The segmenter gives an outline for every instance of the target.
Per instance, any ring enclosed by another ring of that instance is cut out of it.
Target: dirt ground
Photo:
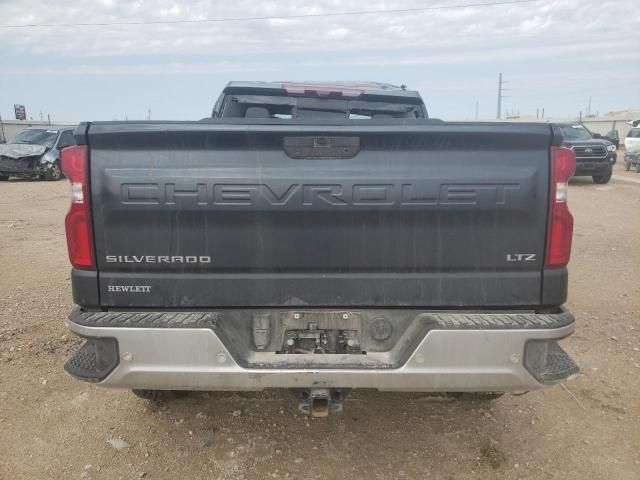
[[[82,478],[129,479],[143,478],[298,479],[324,478],[411,479],[640,479],[640,174],[624,172],[618,163],[614,178],[607,186],[594,185],[590,179],[575,179],[570,186],[570,204],[576,221],[568,305],[577,317],[577,333],[562,343],[582,367],[581,374],[564,389],[559,386],[521,396],[506,396],[490,404],[461,402],[434,396],[357,391],[347,399],[344,412],[326,419],[309,419],[297,413],[296,404],[287,392],[241,393],[201,393],[160,405],[149,404],[126,391],[107,390],[69,378],[61,366],[80,341],[66,330],[63,322],[72,306],[63,220],[68,204],[68,182],[1,181],[0,187],[0,479]]]

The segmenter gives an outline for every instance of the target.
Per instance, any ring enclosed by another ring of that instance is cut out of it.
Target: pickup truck
[[[613,166],[617,160],[617,149],[614,143],[598,134],[594,134],[580,123],[553,123],[552,127],[554,131],[554,135],[561,140],[561,145],[571,149],[576,153],[576,170],[573,176],[591,176],[595,184],[606,184],[610,181],[613,171]]]
[[[575,152],[561,146],[549,124],[451,123],[430,119],[419,93],[387,84],[230,82],[215,105],[211,118],[190,122],[96,122],[80,124],[74,135],[78,145],[62,150],[63,171],[71,183],[72,198],[66,226],[74,303],[67,326],[86,341],[64,366],[73,377],[107,387],[132,389],[140,397],[155,399],[190,390],[234,390],[291,389],[301,411],[320,417],[340,410],[350,389],[369,388],[384,391],[442,392],[465,398],[494,398],[505,392],[525,392],[567,380],[579,369],[558,342],[574,332],[574,317],[565,307],[573,222],[567,203],[568,181],[575,169]]]

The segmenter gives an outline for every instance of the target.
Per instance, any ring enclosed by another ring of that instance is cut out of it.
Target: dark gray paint
[[[251,124],[212,120],[206,123],[183,122],[97,123],[89,126],[92,202],[101,305],[108,307],[182,307],[306,305],[321,306],[428,306],[432,307],[533,306],[541,304],[542,275],[547,222],[550,127],[540,124],[472,124],[425,121],[325,122],[324,126],[268,120]],[[285,136],[360,137],[360,149],[352,159],[291,158],[282,150]],[[199,265],[105,263],[105,255],[204,255],[212,257],[211,264]],[[109,293],[107,285],[150,285],[151,293]],[[515,253],[536,253],[535,262],[508,263],[505,256]]]

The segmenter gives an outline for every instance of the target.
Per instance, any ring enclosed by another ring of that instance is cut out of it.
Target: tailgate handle
[[[337,159],[352,158],[356,156],[360,149],[360,137],[338,136],[289,136],[284,138],[284,142],[283,149],[288,156],[295,159]]]

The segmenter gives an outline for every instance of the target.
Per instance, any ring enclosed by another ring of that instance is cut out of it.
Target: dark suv
[[[41,127],[32,127],[22,130],[12,137],[6,145],[0,145],[0,180],[8,180],[10,176],[28,178],[43,178],[47,180],[58,180],[63,177],[60,165],[60,150],[65,147],[75,145],[73,134],[75,127],[46,125]]]
[[[554,135],[561,138],[562,146],[573,149],[576,154],[576,171],[574,176],[591,176],[596,184],[605,184],[609,182],[612,174],[612,169],[617,159],[616,146],[610,141],[603,138],[598,138],[584,126],[578,123],[557,123],[552,125],[553,129]]]

